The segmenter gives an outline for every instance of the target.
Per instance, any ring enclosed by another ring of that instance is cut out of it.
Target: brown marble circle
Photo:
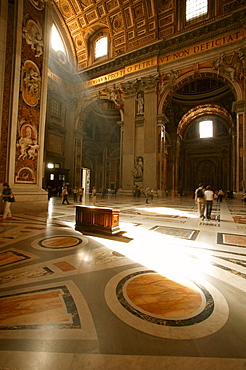
[[[126,294],[133,304],[139,308],[149,313],[167,318],[182,317],[189,315],[198,310],[202,303],[201,293],[197,287],[191,284],[189,285],[176,282],[158,274],[152,273],[154,274],[146,274],[139,276],[137,276],[130,280],[126,287]]]
[[[66,248],[75,246],[81,242],[81,240],[75,237],[67,237],[61,236],[59,237],[53,237],[45,239],[40,242],[41,246],[45,247],[46,248],[58,249],[59,248]]]

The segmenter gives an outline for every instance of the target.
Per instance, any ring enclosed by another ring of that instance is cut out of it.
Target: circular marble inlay
[[[186,326],[195,324],[208,318],[211,314],[214,308],[213,298],[205,288],[189,281],[184,280],[181,282],[177,282],[164,277],[153,271],[147,270],[133,273],[120,280],[116,288],[117,297],[119,301],[128,311],[144,320],[150,321],[159,325],[172,326]],[[129,299],[129,292],[131,298]]]
[[[131,303],[141,310],[153,315],[170,319],[179,319],[194,315],[198,312],[201,307],[204,309],[205,305],[202,292],[198,287],[191,283],[183,284],[176,282],[156,273],[149,273],[132,278],[127,284],[125,288],[125,298]]]
[[[73,247],[80,243],[81,243],[81,239],[73,237],[68,237],[60,236],[58,237],[53,237],[41,240],[40,243],[40,245],[46,248],[56,249],[59,248],[64,248]]]
[[[200,282],[194,282],[188,279],[183,278],[178,281],[173,280],[143,267],[123,271],[110,279],[105,288],[105,299],[112,312],[121,320],[137,330],[159,337],[174,339],[190,339],[201,338],[213,334],[222,328],[225,324],[229,315],[229,310],[228,305],[223,295],[213,286],[206,281]]]
[[[31,243],[32,247],[36,249],[49,250],[58,251],[62,251],[65,249],[73,249],[80,248],[84,246],[88,243],[88,239],[84,238],[77,237],[72,235],[71,236],[67,235],[54,235],[49,237],[36,239]]]

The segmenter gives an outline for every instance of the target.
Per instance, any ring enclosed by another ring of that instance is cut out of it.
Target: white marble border
[[[27,351],[23,352],[19,351],[0,351],[0,365],[5,367],[0,369],[17,370],[23,369],[28,370],[76,370],[80,369],[89,370],[101,369],[106,370],[123,370],[127,369],[142,370],[158,369],[173,370],[181,369],[186,370],[196,369],[209,370],[213,369],[220,370],[245,370],[246,366],[246,359],[214,358],[165,356],[151,356],[129,355],[92,354],[64,353],[33,352]]]

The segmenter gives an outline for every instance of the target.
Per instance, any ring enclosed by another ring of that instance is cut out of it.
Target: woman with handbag
[[[5,204],[4,208],[3,217],[1,220],[1,221],[5,221],[7,219],[12,219],[12,214],[10,208],[11,202],[15,201],[14,200],[14,196],[11,189],[8,184],[9,183],[4,183],[3,186],[2,196],[4,204]]]

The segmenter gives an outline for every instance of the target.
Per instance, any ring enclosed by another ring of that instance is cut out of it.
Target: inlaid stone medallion
[[[58,237],[53,237],[45,239],[43,239],[39,244],[45,248],[55,249],[60,248],[66,248],[73,247],[81,243],[81,239],[73,237],[68,237],[62,236]]]
[[[105,299],[112,312],[121,320],[130,326],[145,333],[163,338],[178,339],[192,339],[205,337],[214,333],[221,329],[225,324],[229,315],[229,310],[227,302],[221,293],[213,286],[207,282],[195,282],[183,277],[175,280],[143,267],[123,271],[111,278],[107,284],[105,290]]]
[[[31,243],[32,247],[36,249],[50,250],[57,251],[61,251],[65,249],[73,249],[80,248],[87,244],[89,240],[84,237],[82,238],[72,235],[52,235],[54,236],[40,238],[35,240]]]

